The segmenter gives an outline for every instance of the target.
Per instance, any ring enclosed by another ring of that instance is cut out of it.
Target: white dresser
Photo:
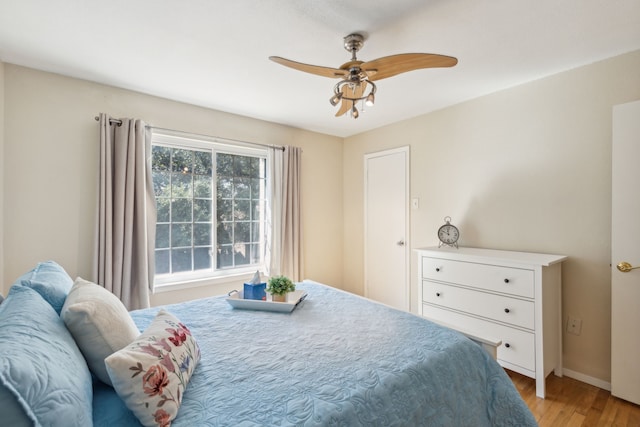
[[[503,367],[536,379],[536,396],[545,398],[545,378],[553,370],[557,376],[562,376],[561,263],[565,256],[474,248],[429,247],[417,249],[418,257],[419,283],[418,289],[420,314],[439,323],[449,326],[475,338],[480,337],[500,344],[497,349],[497,360]]]

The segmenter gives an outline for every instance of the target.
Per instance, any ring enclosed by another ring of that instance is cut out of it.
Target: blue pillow
[[[92,425],[92,379],[84,358],[64,324],[53,308],[34,290],[24,286],[17,284],[12,286],[5,301],[0,307],[0,379],[0,401],[2,422],[10,418],[19,425],[23,424],[57,426],[68,426],[71,421],[75,425]]]
[[[37,291],[55,310],[59,315],[68,294],[73,284],[73,280],[61,266],[52,260],[40,263],[31,271],[20,277],[16,283],[29,287]]]
[[[0,408],[2,408],[2,425],[14,427],[33,427],[33,423],[26,414],[12,393],[4,387],[0,386]]]

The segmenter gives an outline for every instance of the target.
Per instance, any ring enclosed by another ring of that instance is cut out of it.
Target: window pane
[[[254,264],[261,262],[262,256],[260,252],[260,245],[258,244],[252,244],[251,247],[251,257],[250,261],[253,265]]]
[[[172,272],[174,273],[188,271],[192,271],[192,258],[191,249],[175,249],[171,251],[171,258]]]
[[[210,179],[212,175],[212,153],[208,151],[207,152],[201,151],[196,151],[195,154],[194,174],[203,175]]]
[[[170,197],[170,193],[171,189],[170,184],[170,172],[162,171],[153,171],[152,173],[154,185],[154,194],[158,197]]]
[[[163,171],[169,171],[171,162],[171,149],[168,147],[154,145],[152,148],[152,170]]]
[[[194,197],[207,198],[212,198],[212,182],[211,178],[206,176],[196,175],[193,182],[194,188]]]
[[[236,243],[234,246],[234,264],[237,266],[245,265],[249,264],[249,258],[250,254],[249,252],[250,250],[249,245]]]
[[[251,217],[252,220],[265,220],[261,216],[264,211],[263,207],[264,205],[264,201],[260,200],[252,200],[251,203],[251,208],[252,206],[251,212],[252,216]]]
[[[176,247],[188,247],[192,246],[192,224],[173,224],[171,227],[171,246],[175,248]]]
[[[209,269],[211,268],[211,257],[210,255],[211,247],[206,247],[202,248],[194,248],[194,270]]]
[[[243,243],[251,241],[250,236],[250,222],[236,222],[234,230],[234,243]]]
[[[224,176],[228,177],[233,176],[233,155],[220,153],[216,155],[217,159],[217,174],[220,176]]]
[[[175,172],[171,174],[172,184],[171,188],[173,197],[192,197],[192,175],[189,173],[175,173]]]
[[[212,243],[211,238],[211,223],[198,223],[194,225],[194,245],[197,246],[209,245]]]
[[[233,191],[232,178],[220,177],[218,179],[217,187],[218,197],[224,199],[233,199]]]
[[[156,241],[155,248],[170,248],[170,224],[156,224]]]
[[[223,223],[219,223],[217,229],[217,243],[220,245],[231,244],[233,240],[232,231],[233,233],[233,223],[227,222]]]
[[[219,200],[217,206],[217,219],[220,221],[230,221],[233,219],[232,214],[233,208],[233,204],[232,200]]]
[[[182,199],[174,199],[172,202],[172,209],[171,220],[174,222],[192,222],[192,200],[184,198]]]
[[[234,156],[233,169],[233,175],[240,177],[248,177],[252,176],[251,163],[251,157],[243,156]]]
[[[259,176],[260,167],[260,163],[261,159],[255,157],[251,157],[250,160],[251,168],[251,172],[250,176],[253,177]]]
[[[264,180],[255,178],[251,180],[251,199],[260,199],[261,195],[263,194],[263,190],[262,189]]]
[[[239,200],[241,201],[236,201],[234,211],[234,220],[239,221],[249,220],[251,212],[250,209],[251,204],[249,200]]]
[[[251,237],[250,241],[253,242],[259,242],[260,240],[260,227],[261,223],[258,221],[252,221],[251,224]]]
[[[172,164],[171,170],[174,172],[191,173],[193,169],[194,157],[194,151],[190,150],[182,149],[173,149]]]
[[[159,222],[170,222],[170,207],[171,201],[167,198],[156,198],[156,216],[157,214],[156,221]]]
[[[251,178],[235,178],[234,183],[234,193],[236,199],[251,199]]]
[[[170,250],[155,250],[155,274],[165,274],[170,273]]]
[[[231,245],[221,245],[218,253],[217,264],[218,268],[228,268],[233,266],[233,250]]]
[[[212,200],[206,199],[195,199],[194,202],[194,221],[204,222],[205,221],[211,222],[213,218],[212,217]]]

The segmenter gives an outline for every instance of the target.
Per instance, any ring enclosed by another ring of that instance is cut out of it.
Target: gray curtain
[[[268,210],[268,228],[270,235],[267,240],[268,244],[266,258],[267,272],[270,276],[279,275],[284,275],[295,281],[304,279],[303,266],[304,262],[302,246],[303,242],[301,207],[301,189],[300,182],[302,149],[288,146],[283,149],[272,149],[269,156],[270,186],[269,193],[272,204]]]
[[[135,119],[121,119],[121,124],[111,123],[111,118],[105,114],[100,114],[100,167],[96,251],[93,280],[117,296],[129,310],[149,307],[149,296],[152,289],[155,267],[154,258],[156,213],[151,166],[151,131],[143,121]]]

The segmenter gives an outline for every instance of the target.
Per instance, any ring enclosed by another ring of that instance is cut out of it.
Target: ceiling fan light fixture
[[[330,99],[331,106],[335,106],[341,101],[344,103],[351,101],[351,106],[349,109],[343,103],[343,113],[342,114],[350,110],[352,118],[359,118],[359,112],[355,106],[357,102],[361,101],[365,106],[373,106],[375,101],[375,95],[377,88],[373,82],[364,77],[360,77],[358,81],[352,78],[344,79],[338,82],[334,87],[334,94]],[[362,93],[368,91],[368,93]]]
[[[342,97],[342,93],[340,91],[339,93],[335,93],[330,99],[329,101],[332,106],[336,106],[340,101]]]
[[[370,107],[374,105],[375,101],[375,96],[373,91],[369,93],[365,100],[365,105],[369,106]]]

